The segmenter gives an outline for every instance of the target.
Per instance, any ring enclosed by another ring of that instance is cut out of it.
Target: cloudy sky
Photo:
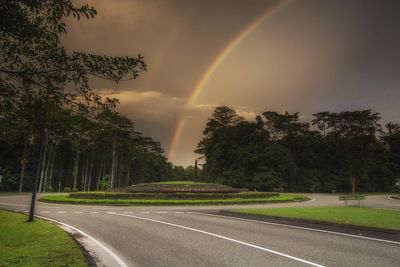
[[[310,120],[312,113],[328,110],[333,111],[364,109],[370,108],[380,113],[384,121],[400,121],[400,15],[400,1],[378,0],[371,1],[363,0],[330,1],[326,0],[177,0],[97,0],[88,2],[98,10],[98,16],[93,20],[67,21],[69,32],[62,40],[68,50],[81,50],[92,53],[112,55],[143,55],[149,68],[138,80],[116,84],[92,79],[92,86],[103,94],[120,98],[119,111],[135,121],[136,129],[161,142],[170,161],[179,165],[193,165],[196,156],[193,152],[202,135],[207,119],[215,107],[222,104],[231,106],[242,116],[251,119],[257,114],[269,110],[294,112],[299,111],[305,120]],[[73,1],[78,5],[89,1]]]

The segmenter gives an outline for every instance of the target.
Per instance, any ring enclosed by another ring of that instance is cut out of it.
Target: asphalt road
[[[63,205],[37,202],[37,214],[69,224],[85,232],[98,240],[116,254],[129,266],[400,266],[400,243],[379,241],[283,226],[219,216],[212,212],[222,209],[238,208],[235,206],[201,206],[127,207]],[[309,195],[313,200],[308,202],[267,205],[248,205],[239,207],[266,207],[340,205],[335,195],[313,194]],[[30,195],[0,197],[0,208],[23,212],[29,210]],[[390,199],[381,195],[368,196],[363,205],[400,210],[400,201]]]

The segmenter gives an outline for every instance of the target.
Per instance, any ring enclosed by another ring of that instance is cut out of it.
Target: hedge
[[[107,192],[103,193],[93,192],[87,193],[70,193],[70,198],[95,199],[219,199],[242,198],[246,199],[253,198],[265,198],[275,196],[279,196],[279,193],[273,192],[253,192],[231,193],[181,193],[177,192],[173,193],[117,193]]]

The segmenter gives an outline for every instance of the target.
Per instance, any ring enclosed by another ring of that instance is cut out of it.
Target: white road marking
[[[8,203],[4,203],[0,202],[1,205],[15,206],[26,207],[31,205],[25,204],[27,205],[14,204]]]
[[[116,212],[111,211],[109,211],[105,213],[109,214],[116,214]]]
[[[186,212],[176,211],[173,213],[178,214],[182,214]]]
[[[146,211],[143,211],[139,213],[145,214],[149,214],[151,212]]]
[[[94,211],[90,212],[90,213],[94,214],[98,214],[100,212]]]
[[[208,235],[226,240],[254,248],[268,252],[274,254],[287,258],[313,266],[319,267],[323,267],[324,266],[310,261],[309,261],[296,257],[276,251],[259,246],[231,238],[202,230],[171,223],[163,221],[147,218],[133,215],[119,214],[118,213],[114,215],[129,217],[147,221],[149,221],[162,224],[180,228],[200,233]]]
[[[50,213],[50,211],[39,211],[39,213]]]
[[[84,212],[80,211],[74,211],[75,214],[82,214]]]
[[[65,211],[58,211],[56,213],[62,214],[67,212]]]
[[[249,219],[240,218],[228,216],[220,215],[210,214],[195,212],[186,212],[188,213],[200,215],[219,217],[242,221],[253,222],[264,224],[273,225],[283,227],[299,229],[317,232],[325,233],[350,237],[363,239],[375,241],[388,243],[400,245],[400,242],[393,241],[375,238],[368,237],[349,234],[331,231],[316,229],[305,227],[296,226],[277,223],[268,222]]]
[[[52,219],[46,217],[35,215],[35,217],[36,217],[50,221],[54,222],[61,225],[68,227],[76,231],[85,236],[92,241],[97,245],[103,249],[108,254],[122,267],[127,267],[127,266],[124,261],[120,258],[108,248],[103,244],[99,241],[81,230],[68,224]]]
[[[16,204],[8,203],[0,202],[0,205],[15,206],[24,207],[28,207],[31,205],[29,204]],[[36,208],[55,208],[59,209],[60,207],[55,206],[43,205],[36,205]],[[69,205],[67,204],[61,204],[64,205]]]
[[[155,213],[162,214],[167,214],[169,212],[163,211],[159,211]]]

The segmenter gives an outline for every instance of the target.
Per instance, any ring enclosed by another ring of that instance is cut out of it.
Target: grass
[[[257,209],[247,209],[233,210],[236,212],[250,214],[265,215],[289,218],[296,218],[303,219],[326,222],[330,222],[349,225],[354,225],[371,227],[394,230],[400,231],[400,212],[394,210],[378,209],[361,207],[313,207],[309,208],[291,208]]]
[[[60,203],[75,204],[102,205],[119,205],[123,206],[132,205],[194,205],[217,204],[241,204],[264,203],[277,203],[281,202],[304,201],[309,199],[305,196],[299,195],[284,195],[276,196],[265,198],[242,198],[220,199],[198,199],[194,200],[186,199],[95,199],[75,198],[71,198],[67,196],[63,195],[49,195],[47,196],[43,196],[39,201]]]
[[[33,222],[27,222],[27,216],[24,215],[0,210],[0,266],[28,266],[32,267],[47,266],[88,266],[81,250],[72,238],[64,231],[53,224],[40,220],[36,220]]]

